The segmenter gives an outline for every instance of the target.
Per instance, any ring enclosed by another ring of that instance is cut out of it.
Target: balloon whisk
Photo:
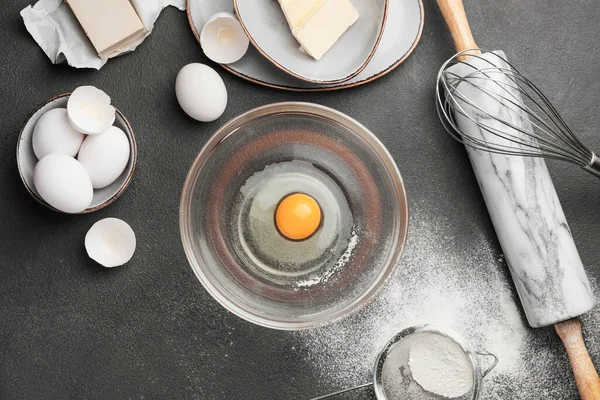
[[[479,49],[470,49],[456,54],[442,66],[438,75],[436,93],[438,114],[446,130],[456,139],[466,145],[480,150],[508,155],[539,157],[567,161],[578,165],[588,172],[600,177],[600,161],[595,153],[583,144],[572,131],[545,95],[526,77],[500,55]]]

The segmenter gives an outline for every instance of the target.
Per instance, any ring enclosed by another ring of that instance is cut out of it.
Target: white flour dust
[[[344,252],[333,266],[320,275],[317,275],[309,279],[301,281],[295,283],[295,288],[305,288],[313,286],[322,283],[326,282],[335,274],[342,269],[345,265],[351,258],[353,254],[355,248],[359,241],[358,233],[353,229],[348,244],[348,246]]]
[[[474,385],[473,371],[472,364],[468,355],[456,342],[449,338],[438,334],[428,332],[415,335],[418,336],[410,348],[408,365],[413,378],[422,388],[431,393],[447,398],[457,398],[463,396],[471,391]]]
[[[431,324],[450,329],[462,335],[475,351],[487,351],[498,356],[499,362],[495,369],[484,379],[482,399],[505,400],[566,399],[577,398],[577,392],[564,348],[552,327],[537,329],[529,328],[514,290],[509,272],[498,248],[489,238],[490,233],[474,223],[466,222],[462,228],[472,238],[470,248],[454,246],[455,229],[443,220],[420,214],[420,210],[413,208],[407,247],[396,271],[372,303],[359,313],[330,326],[295,333],[307,353],[307,362],[311,364],[320,380],[315,383],[315,395],[355,386],[372,380],[372,368],[378,353],[395,334],[410,326]],[[586,341],[595,364],[600,366],[600,308],[596,308],[581,319]],[[486,369],[491,360],[481,358],[482,369]]]

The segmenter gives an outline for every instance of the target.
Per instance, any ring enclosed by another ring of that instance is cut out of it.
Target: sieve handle
[[[484,378],[496,367],[499,361],[498,357],[495,354],[487,352],[475,352],[477,355],[485,357],[492,357],[494,360],[492,364],[481,374],[481,377]]]
[[[365,384],[346,389],[341,390],[336,392],[330,393],[326,395],[310,399],[312,400],[318,400],[325,399],[341,394],[360,389],[371,386],[374,384],[372,383],[367,383]]]

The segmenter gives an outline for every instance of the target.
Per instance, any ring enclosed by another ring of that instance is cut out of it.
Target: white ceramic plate
[[[398,66],[409,56],[416,46],[420,38],[423,27],[424,15],[422,0],[389,0],[389,5],[386,23],[380,44],[373,57],[365,69],[355,77],[343,83],[329,84],[316,84],[300,80],[289,75],[279,69],[266,59],[254,48],[250,47],[247,54],[238,62],[222,66],[227,70],[240,77],[258,84],[286,90],[305,91],[318,91],[342,89],[367,83],[384,75]],[[190,24],[195,37],[199,42],[199,33],[207,20],[216,13],[222,11],[233,12],[233,5],[231,0],[187,0],[187,11]]]
[[[17,143],[17,160],[19,172],[22,180],[28,192],[41,204],[53,210],[58,211],[43,200],[39,195],[33,183],[33,172],[38,160],[34,153],[32,145],[32,138],[34,127],[41,116],[48,111],[57,108],[66,108],[69,94],[63,94],[49,100],[38,108],[29,117],[22,128]],[[137,158],[137,147],[133,131],[128,121],[119,110],[116,110],[116,118],[114,124],[125,132],[130,142],[130,158],[125,169],[119,178],[109,186],[101,189],[95,189],[92,202],[89,208],[79,214],[83,214],[95,211],[105,207],[114,201],[121,195],[128,185],[133,175],[136,166]]]
[[[374,55],[382,36],[387,14],[389,0],[351,0],[360,17],[321,58],[317,61],[300,49],[300,45],[294,37],[278,2],[274,0],[233,0],[234,9],[245,32],[256,49],[277,67],[296,78],[319,84],[331,84],[347,81],[362,71]]]

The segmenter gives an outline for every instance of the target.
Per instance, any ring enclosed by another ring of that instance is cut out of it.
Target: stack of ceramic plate
[[[271,0],[187,0],[188,18],[194,34],[199,42],[199,34],[210,17],[219,12],[235,12],[253,45],[242,59],[232,64],[222,66],[229,71],[243,78],[262,85],[290,90],[306,91],[342,89],[367,83],[388,73],[404,61],[414,49],[421,35],[424,17],[422,0],[351,0],[361,17],[320,60],[316,61],[303,52],[290,31],[278,2]]]

